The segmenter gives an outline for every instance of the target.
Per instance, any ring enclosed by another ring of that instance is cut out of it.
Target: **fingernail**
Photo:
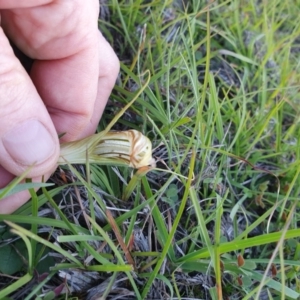
[[[54,153],[55,147],[55,142],[50,133],[44,126],[42,123],[35,119],[31,119],[24,122],[14,128],[5,135],[2,140],[4,146],[6,150],[14,161],[20,164],[29,165],[41,163],[45,161]]]

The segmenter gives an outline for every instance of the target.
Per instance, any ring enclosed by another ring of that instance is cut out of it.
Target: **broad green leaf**
[[[21,269],[24,265],[22,260],[20,256],[16,251],[11,245],[4,245],[6,246],[0,247],[0,272],[4,274],[11,275],[12,275],[21,270]]]

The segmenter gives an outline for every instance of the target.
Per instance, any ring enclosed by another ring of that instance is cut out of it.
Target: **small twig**
[[[124,254],[129,264],[131,264],[133,267],[135,271],[136,269],[136,267],[133,259],[128,248],[124,242],[119,230],[119,229],[110,211],[108,210],[106,210],[106,214],[108,221],[108,222],[111,226],[119,243],[120,246],[124,252]]]

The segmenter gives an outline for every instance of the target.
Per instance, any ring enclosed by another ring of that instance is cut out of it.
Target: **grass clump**
[[[1,250],[22,258],[22,262],[12,271],[0,265],[3,280],[0,287],[2,298],[9,295],[14,299],[76,299],[197,299],[298,299],[300,295],[299,280],[299,153],[299,39],[300,27],[297,21],[300,3],[279,1],[118,1],[112,0],[103,4],[99,26],[116,51],[121,61],[121,74],[99,126],[99,131],[104,130],[116,114],[138,94],[137,99],[114,126],[115,130],[139,130],[152,140],[157,167],[134,170],[125,167],[101,166],[90,164],[60,168],[52,177],[53,187],[44,186],[38,196],[32,191],[32,200],[10,216],[0,216],[0,220],[7,220],[1,226]],[[151,75],[147,84],[144,74],[148,69]],[[8,259],[10,254],[0,254]],[[26,188],[34,188],[28,182]]]

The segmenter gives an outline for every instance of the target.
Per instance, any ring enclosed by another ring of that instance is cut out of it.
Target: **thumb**
[[[59,153],[59,141],[54,126],[45,106],[29,77],[14,54],[5,35],[0,26],[0,165],[13,174],[20,175],[31,166],[33,166],[27,177],[33,177],[42,175],[52,170],[56,164]]]

